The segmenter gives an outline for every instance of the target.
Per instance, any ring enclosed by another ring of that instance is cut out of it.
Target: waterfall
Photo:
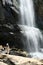
[[[41,55],[42,57],[41,58],[43,57],[43,55],[41,54],[40,53],[39,50],[40,50],[40,44],[42,42],[42,34],[41,31],[38,28],[36,28],[36,24],[35,24],[35,13],[34,13],[34,4],[33,4],[33,0],[20,0],[20,15],[21,15],[21,18],[20,19],[21,19],[21,21],[19,26],[21,28],[22,31],[21,32],[26,37],[26,40],[24,41],[24,46],[26,48],[27,52],[30,52],[30,54],[33,54],[35,56]],[[34,54],[33,53],[34,53]]]
[[[34,7],[33,2],[32,0],[22,0],[24,1],[20,0],[20,6],[21,18],[21,22],[22,20],[21,24],[30,26],[34,26],[35,24],[34,20],[35,21],[34,11],[34,9],[33,5]]]

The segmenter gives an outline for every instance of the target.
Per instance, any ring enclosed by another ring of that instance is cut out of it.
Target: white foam
[[[35,53],[30,53],[30,55],[34,58],[36,58],[43,59],[43,53],[39,52],[33,52]]]

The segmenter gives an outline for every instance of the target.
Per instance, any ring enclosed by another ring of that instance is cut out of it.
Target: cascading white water
[[[20,27],[22,31],[21,32],[26,38],[25,42],[24,40],[24,45],[26,46],[26,50],[29,52],[39,52],[40,48],[40,43],[42,40],[42,34],[39,29],[38,29],[34,27],[29,27],[25,25],[19,25],[19,27]]]
[[[38,52],[39,52],[40,48],[40,41],[42,41],[42,32],[41,34],[40,30],[35,27],[36,26],[35,23],[35,16],[34,9],[33,0],[20,0],[20,7],[21,19],[21,25],[18,26],[21,28],[22,31],[20,32],[23,33],[24,36],[26,36],[26,40],[24,42],[25,44],[24,45],[26,46],[26,50],[31,53],[34,52],[34,53]],[[36,57],[38,53],[35,55]],[[43,56],[42,53],[41,56]],[[34,55],[34,54],[33,53],[33,55]]]
[[[30,26],[34,26],[35,25],[35,21],[34,23],[35,19],[34,12],[33,1],[31,0],[22,0],[24,1],[20,0],[20,6],[21,18],[21,22],[22,20],[21,24]]]

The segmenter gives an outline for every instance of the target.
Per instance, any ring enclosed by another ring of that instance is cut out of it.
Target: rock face
[[[9,43],[10,47],[13,46],[11,47],[15,46],[13,47],[23,48],[22,40],[21,37],[22,39],[22,34],[20,32],[20,27],[19,29],[18,25],[6,24],[2,24],[4,25],[0,25],[0,32],[1,30],[0,35],[0,44],[5,45],[7,44],[5,43]]]
[[[36,17],[36,23],[39,28],[43,30],[43,0],[35,0],[34,3],[35,1],[35,5]]]
[[[4,5],[3,6],[1,0],[0,3],[1,3],[0,6],[1,10],[0,11],[0,15],[1,13],[0,18],[0,44],[5,45],[7,44],[5,43],[9,43],[10,47],[14,45],[14,46],[19,48],[20,47],[21,48],[22,43],[21,36],[22,36],[20,32],[20,29],[17,24],[18,22],[18,14],[15,10],[19,11],[18,10],[18,6],[15,5],[17,4],[16,0],[13,2],[15,2],[14,7],[14,9],[11,8],[12,5],[7,4],[7,3]],[[3,18],[4,16],[4,20]]]
[[[19,14],[19,8],[17,7],[18,5],[17,6],[15,5],[16,3],[13,5],[13,2],[12,5],[5,3],[5,5],[2,5],[2,2],[0,1],[0,8],[1,10],[0,10],[0,20],[3,20],[0,22],[0,25],[2,23],[4,24],[4,23],[11,23],[11,24],[16,24],[16,22],[18,22],[18,14]],[[16,2],[16,1],[15,2]],[[18,13],[17,12],[18,12]]]
[[[4,13],[3,8],[0,0],[0,10],[1,8],[0,13],[0,22],[4,20]]]

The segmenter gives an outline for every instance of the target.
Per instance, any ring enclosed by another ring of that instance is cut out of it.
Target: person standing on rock
[[[9,54],[9,44],[7,42],[6,47],[7,54]]]

